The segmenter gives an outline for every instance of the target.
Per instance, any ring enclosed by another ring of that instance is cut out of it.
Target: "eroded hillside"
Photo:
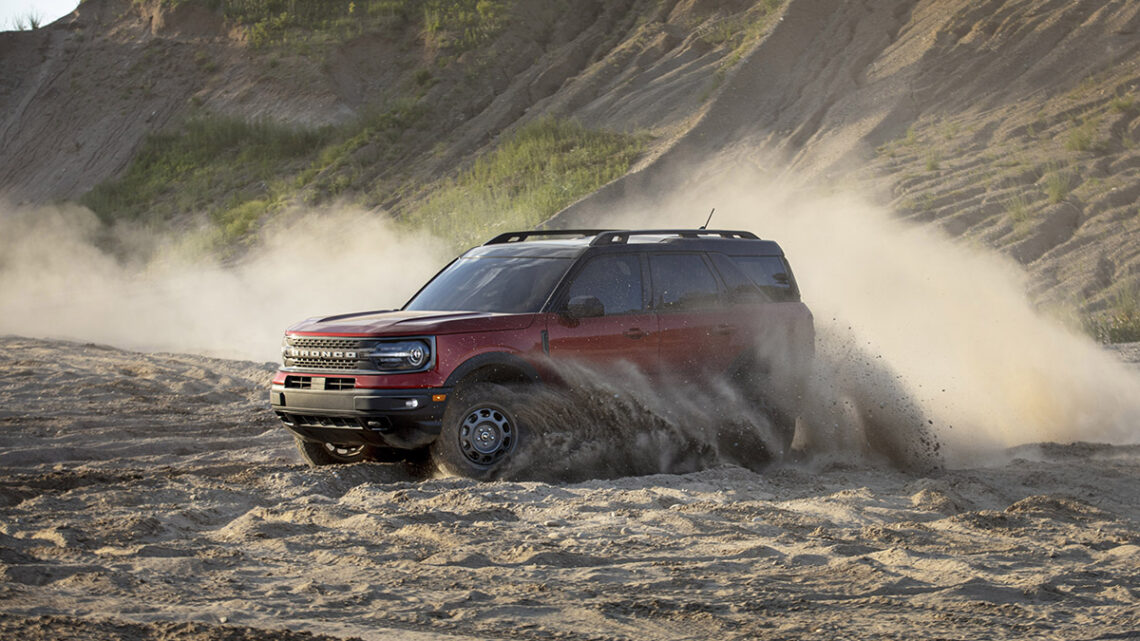
[[[1137,321],[1140,286],[1140,153],[1136,141],[1140,133],[1140,37],[1140,5],[1116,1],[993,0],[985,3],[899,0],[845,4],[840,10],[824,0],[793,0],[777,26],[747,57],[700,122],[652,166],[632,175],[566,212],[560,220],[578,222],[667,192],[692,163],[730,148],[783,180],[869,191],[901,218],[936,227],[969,243],[998,248],[1025,266],[1032,278],[1031,295],[1043,305],[1101,315],[1097,328],[1107,339]]]
[[[510,142],[513,133],[533,122],[540,148],[508,177],[493,176],[511,194],[466,217],[492,216],[515,196],[519,171],[559,184],[556,197],[547,193],[523,203],[538,211],[502,225],[531,225],[626,171],[652,138],[667,140],[708,102],[729,68],[772,19],[780,2],[540,2],[535,0],[326,2],[278,8],[272,3],[87,0],[75,13],[43,30],[0,36],[4,77],[11,79],[0,99],[5,114],[0,185],[12,201],[80,199],[107,220],[126,217],[169,222],[204,212],[239,237],[290,203],[348,200],[429,226],[451,214],[448,201],[427,203],[444,186],[464,192],[450,199],[469,203],[470,179],[460,175],[474,159]],[[308,138],[289,138],[299,128]]]
[[[12,201],[82,200],[109,222],[123,217],[176,225],[205,214],[220,231],[223,244],[248,238],[290,205],[349,201],[465,243],[506,227],[532,225],[621,176],[625,176],[564,212],[554,224],[604,219],[634,203],[649,206],[676,187],[694,163],[732,151],[780,182],[869,193],[895,215],[1005,253],[1028,269],[1033,299],[1051,309],[1098,318],[1091,327],[1105,338],[1125,339],[1140,323],[1140,149],[1140,103],[1140,6],[1120,0],[951,0],[878,0],[838,5],[824,0],[500,1],[386,0],[307,3],[86,0],[75,14],[39,31],[1,34],[0,187]]]

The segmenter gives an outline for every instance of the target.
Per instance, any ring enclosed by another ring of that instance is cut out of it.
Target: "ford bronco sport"
[[[402,452],[429,452],[432,462],[447,472],[475,478],[494,478],[527,438],[503,387],[558,383],[557,363],[570,360],[600,369],[623,360],[654,376],[702,386],[723,375],[767,414],[778,435],[776,450],[787,450],[793,436],[803,365],[813,352],[814,334],[811,314],[802,302],[788,262],[778,244],[745,231],[687,230],[573,230],[508,232],[472,249],[446,266],[399,310],[366,312],[308,319],[287,329],[282,346],[283,364],[272,381],[271,404],[311,466],[375,459],[395,460]]]

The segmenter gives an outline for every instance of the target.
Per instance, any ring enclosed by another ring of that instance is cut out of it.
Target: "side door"
[[[549,354],[554,359],[569,359],[603,365],[626,361],[647,372],[655,371],[658,364],[658,341],[657,318],[648,308],[648,289],[645,284],[645,267],[643,253],[631,252],[599,255],[588,259],[570,280],[556,300],[554,310],[547,323]],[[571,301],[581,302],[591,296],[601,305],[589,317],[573,317],[568,313]]]
[[[738,350],[735,335],[740,321],[726,305],[726,296],[705,255],[701,253],[663,252],[649,255],[653,308],[658,317],[662,370],[682,381],[698,383],[710,374],[719,373],[734,359]]]

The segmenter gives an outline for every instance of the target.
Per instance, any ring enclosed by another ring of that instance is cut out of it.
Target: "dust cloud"
[[[345,208],[284,213],[242,260],[227,266],[175,238],[132,227],[105,228],[89,210],[76,206],[26,208],[0,207],[0,333],[98,342],[143,351],[187,351],[225,357],[267,361],[277,361],[282,333],[287,326],[309,316],[398,307],[452,257],[445,243],[426,236],[396,229],[385,217]],[[128,259],[102,248],[109,233]]]
[[[829,193],[722,164],[696,171],[660,200],[629,204],[601,224],[614,227],[697,226],[715,205],[713,227],[742,228],[779,241],[787,253],[817,325],[817,355],[805,394],[797,443],[821,459],[849,457],[853,451],[886,458],[897,467],[926,467],[943,458],[951,466],[999,463],[1008,448],[1029,443],[1083,441],[1128,444],[1140,441],[1140,377],[1091,341],[1038,314],[1026,298],[1023,273],[1017,265],[992,252],[954,242],[934,229],[904,224],[868,201],[849,194]],[[0,333],[97,341],[134,349],[202,352],[222,356],[276,361],[281,333],[292,322],[311,315],[397,307],[452,256],[442,241],[396,229],[383,217],[357,211],[295,212],[282,218],[238,264],[226,265],[185,252],[185,245],[135,230],[114,230],[120,245],[151,248],[149,261],[124,261],[99,248],[100,223],[84,208],[62,207],[0,210]],[[714,405],[719,416],[737,416],[739,404],[715,391],[687,409],[679,407],[670,388],[628,384],[640,380],[631,374],[619,377],[629,396],[593,406],[584,398],[551,399],[534,420],[544,425],[566,425],[557,408],[594,407],[580,429],[612,431],[598,470],[681,471],[725,459],[716,434],[693,418]],[[743,419],[760,441],[772,449],[771,429],[762,418]],[[598,375],[582,386],[585,396],[611,394],[611,380]],[[624,423],[642,426],[643,443],[629,443]],[[563,461],[564,467],[589,466],[588,452]],[[655,460],[630,457],[630,450],[655,452]],[[549,451],[568,451],[569,441]]]
[[[659,199],[632,204],[607,224],[693,227],[703,222],[711,206],[717,210],[710,228],[740,228],[779,242],[789,257],[805,301],[813,311],[819,336],[809,413],[814,412],[808,437],[835,447],[864,446],[840,435],[854,422],[874,448],[914,449],[916,431],[930,430],[940,443],[948,465],[1000,462],[1005,448],[1028,443],[1085,441],[1126,444],[1140,442],[1140,377],[1087,337],[1075,333],[1037,312],[1027,299],[1024,273],[1014,262],[992,252],[955,242],[936,229],[905,224],[859,196],[797,183],[786,176],[773,177],[755,169],[718,161],[674,182],[679,187]]]
[[[782,345],[773,345],[761,330],[754,351],[755,362],[771,364],[769,374],[758,379],[710,376],[699,385],[667,374],[650,376],[626,361],[603,367],[564,361],[547,364],[567,384],[534,390],[498,389],[505,403],[516,408],[519,421],[527,433],[502,478],[567,482],[634,475],[683,474],[730,464],[761,472],[774,463],[804,465],[818,470],[837,465],[887,466],[917,474],[927,474],[944,467],[942,445],[926,413],[899,376],[883,360],[870,358],[846,335],[825,329],[818,338],[820,357],[809,363],[792,357]]]
[[[523,392],[503,388],[528,434],[502,477],[522,480],[569,481],[655,474],[682,474],[728,464],[759,471],[781,457],[787,446],[775,425],[727,379],[714,379],[699,387],[666,377],[650,377],[630,363],[618,363],[603,369],[572,361],[549,364],[567,385]]]

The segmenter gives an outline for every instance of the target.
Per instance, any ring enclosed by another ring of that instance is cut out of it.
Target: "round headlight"
[[[413,367],[417,368],[423,366],[427,360],[427,352],[422,345],[415,345],[408,350],[408,364]]]
[[[430,343],[422,339],[412,339],[380,342],[376,345],[373,352],[369,355],[374,361],[380,371],[396,371],[419,370],[430,364],[432,356]]]

